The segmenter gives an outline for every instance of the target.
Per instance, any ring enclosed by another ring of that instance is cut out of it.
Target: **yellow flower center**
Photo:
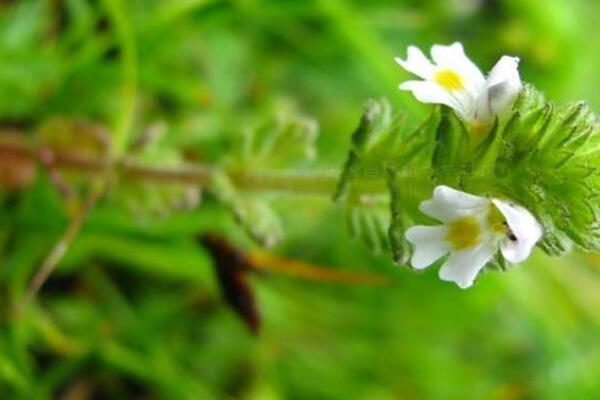
[[[457,90],[464,89],[464,83],[462,78],[459,74],[452,70],[448,69],[443,69],[436,72],[435,77],[435,81],[440,85],[446,89],[451,90]]]
[[[476,219],[472,216],[468,216],[459,219],[449,224],[448,232],[445,239],[450,242],[454,250],[461,250],[466,249],[475,245],[479,242],[480,234],[480,227]]]

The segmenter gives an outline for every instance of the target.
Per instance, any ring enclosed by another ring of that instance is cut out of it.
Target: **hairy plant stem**
[[[81,230],[87,216],[104,193],[110,180],[114,178],[135,181],[148,181],[158,183],[180,183],[205,187],[209,186],[214,176],[223,170],[215,166],[197,164],[178,167],[166,167],[142,165],[126,157],[111,158],[102,156],[95,158],[77,151],[44,147],[37,148],[15,141],[0,142],[0,160],[9,160],[0,164],[0,168],[11,169],[11,161],[16,159],[31,165],[36,164],[63,183],[59,171],[77,172],[90,175],[91,181],[86,198],[73,214],[71,221],[64,232],[43,261],[40,267],[33,277],[23,299],[17,305],[17,316],[21,314],[35,297],[57,266]],[[332,170],[327,173],[292,173],[254,172],[239,170],[227,170],[227,174],[237,189],[252,192],[268,192],[318,196],[330,199],[335,190],[339,177],[339,171]],[[385,177],[371,174],[368,179],[355,181],[348,194],[347,203],[367,204],[375,198],[381,198],[387,193]]]
[[[48,152],[52,152],[53,166],[58,169],[79,172],[83,174],[98,175],[106,173],[107,169],[119,179],[138,181],[147,181],[159,183],[181,183],[203,187],[209,186],[214,175],[220,169],[216,166],[203,164],[196,164],[178,167],[151,166],[137,163],[126,157],[119,158],[112,161],[105,158],[93,158],[74,151],[31,148],[23,144],[7,143],[0,143],[0,157],[8,155],[43,165],[41,158],[42,152],[47,157]],[[295,195],[313,195],[331,197],[335,190],[339,177],[339,171],[331,170],[324,172],[308,172],[304,173],[292,172],[263,172],[232,170],[226,172],[239,190],[248,191],[289,193]],[[375,173],[362,180],[358,180],[352,187],[352,197],[363,196],[375,196],[387,194],[384,174]]]

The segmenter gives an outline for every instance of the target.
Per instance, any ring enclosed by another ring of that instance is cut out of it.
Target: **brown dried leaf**
[[[260,329],[260,314],[256,304],[255,297],[246,275],[252,268],[244,252],[228,243],[224,238],[212,234],[208,234],[201,237],[200,240],[213,257],[216,275],[219,283],[222,294],[225,300],[242,319],[251,331],[256,335]]]

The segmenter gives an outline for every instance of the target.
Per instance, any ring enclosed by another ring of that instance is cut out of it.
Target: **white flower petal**
[[[465,84],[467,88],[473,95],[477,95],[480,90],[485,86],[485,77],[478,67],[466,56],[464,49],[461,43],[456,42],[449,46],[439,45],[434,45],[431,50],[431,54],[434,61],[440,68],[448,68],[454,70],[465,79]]]
[[[503,256],[511,263],[518,263],[524,261],[530,254],[535,244],[539,241],[543,234],[542,227],[531,213],[526,209],[509,201],[505,201],[493,198],[492,202],[504,216],[508,225],[516,240],[511,240],[508,237],[501,242],[500,249]]]
[[[456,96],[454,96],[448,91],[444,89],[436,83],[428,81],[407,81],[398,86],[402,90],[411,91],[416,98],[423,103],[432,104],[443,104],[448,106],[462,114],[465,110],[464,106],[459,102]]]
[[[472,285],[477,275],[480,271],[490,260],[493,256],[496,250],[492,244],[487,242],[466,250],[452,253],[448,259],[441,268],[439,272],[440,279],[447,281],[455,282],[460,288],[465,289]]]
[[[408,71],[422,78],[424,82],[407,81],[399,87],[403,90],[410,90],[420,102],[432,104],[441,104],[451,107],[466,122],[482,123],[486,126],[495,116],[503,114],[511,105],[522,88],[518,67],[519,59],[515,57],[503,56],[494,67],[486,80],[480,69],[468,58],[461,43],[456,42],[450,45],[434,45],[431,49],[432,63],[421,50],[414,46],[409,46],[406,60],[397,57],[395,61]]]
[[[511,87],[521,88],[522,85],[518,70],[520,59],[517,57],[503,56],[490,71],[486,84],[489,87],[504,83],[509,83]]]
[[[421,202],[419,209],[425,214],[442,222],[451,222],[464,216],[476,214],[487,207],[490,204],[488,199],[463,192],[444,185],[440,185],[435,188],[431,199]]]
[[[451,250],[450,245],[444,241],[447,231],[446,226],[415,226],[407,230],[405,234],[406,239],[414,245],[414,250],[411,259],[411,264],[414,269],[422,269],[427,267],[446,254]]]
[[[431,49],[431,55],[433,60],[437,65],[442,66],[447,66],[455,64],[457,61],[460,62],[466,57],[463,46],[460,42],[456,42],[450,45],[433,45]]]
[[[502,114],[510,107],[518,95],[522,88],[522,83],[518,72],[519,58],[515,57],[503,56],[494,67],[490,73],[486,83],[486,87],[479,100],[478,111],[478,117],[484,119],[489,119]]]
[[[407,58],[408,59],[404,60],[398,57],[394,60],[406,70],[424,79],[429,79],[432,75],[435,68],[431,62],[424,54],[420,49],[414,46],[409,46],[407,52]]]

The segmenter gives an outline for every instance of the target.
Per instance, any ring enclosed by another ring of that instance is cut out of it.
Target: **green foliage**
[[[456,117],[447,113],[438,130],[438,157],[434,156],[434,169],[444,171],[437,177],[438,182],[452,185],[475,192],[510,198],[524,205],[540,218],[544,227],[544,240],[541,246],[550,254],[563,254],[571,248],[571,242],[586,250],[599,251],[597,215],[595,211],[600,206],[597,202],[597,170],[599,166],[596,149],[600,134],[597,117],[583,102],[560,107],[545,101],[538,91],[529,86],[525,88],[515,105],[512,113],[505,120],[496,123],[486,138],[474,145],[466,129]]]
[[[557,108],[551,103],[541,103],[539,94],[529,87],[524,93],[519,104],[527,111],[526,105],[531,103],[530,112],[516,112],[505,128],[503,141],[499,150],[502,156],[496,167],[496,172],[506,190],[511,190],[507,195],[515,195],[531,207],[542,219],[545,230],[544,248],[551,254],[559,254],[569,250],[571,240],[585,250],[598,250],[598,224],[595,210],[598,206],[596,193],[598,160],[595,149],[600,133],[597,118],[584,102]]]
[[[368,103],[360,123],[352,138],[353,145],[342,173],[335,198],[348,204],[352,235],[364,238],[369,248],[377,251],[383,248],[391,248],[394,261],[402,263],[406,261],[407,251],[403,236],[408,221],[414,221],[420,218],[415,202],[430,197],[433,186],[443,184],[473,193],[511,199],[528,208],[541,220],[544,230],[544,239],[540,246],[551,255],[564,254],[572,248],[572,242],[584,250],[598,251],[600,230],[597,211],[600,207],[598,203],[598,142],[600,135],[598,120],[594,113],[582,102],[560,108],[545,101],[540,93],[531,86],[526,86],[510,113],[494,123],[486,134],[474,133],[449,109],[443,109],[439,118],[437,111],[421,126],[408,135],[399,117],[393,117],[388,103],[384,101]],[[376,219],[374,211],[367,218],[364,211],[358,211],[355,203],[364,208],[373,196],[387,197],[373,188],[372,180],[382,180],[382,171],[387,171],[390,206],[390,223],[385,223],[385,218]],[[381,239],[385,230],[389,230],[389,244]],[[367,171],[374,171],[373,176],[368,176]]]
[[[125,177],[117,177],[113,194],[113,199],[118,203],[123,203],[134,214],[150,213],[156,215],[167,216],[173,212],[192,209],[200,205],[202,193],[201,188],[196,185],[174,182],[164,182],[160,183],[144,181],[131,182]],[[168,170],[174,170],[187,167],[190,163],[186,161],[182,151],[165,140],[167,134],[166,127],[161,124],[155,124],[147,129],[134,144],[133,149],[129,152],[127,160],[129,164],[133,163],[142,167],[146,166],[151,167],[159,165]]]
[[[269,177],[277,172],[293,169],[297,171],[304,169],[316,158],[315,142],[317,138],[317,126],[314,120],[300,115],[288,107],[283,107],[277,116],[267,118],[253,127],[245,127],[230,136],[227,148],[219,170],[214,173],[208,188],[218,201],[224,205],[253,239],[263,246],[271,248],[283,239],[284,231],[278,214],[270,203],[269,194],[242,193],[243,185],[250,186],[258,190],[262,188],[269,192]],[[289,183],[289,187],[293,190],[293,183]],[[282,185],[287,186],[285,177]]]
[[[3,59],[0,68],[0,106],[5,116],[14,119],[24,118],[33,113],[41,112],[48,97],[48,88],[56,87],[60,80],[60,75],[62,71],[61,58],[52,43],[40,43],[38,39],[48,31],[52,22],[48,4],[28,1],[20,3],[14,7],[0,9],[0,53]]]
[[[277,115],[269,117],[254,126],[249,126],[242,127],[241,132],[235,132],[230,139],[230,148],[227,153],[226,167],[230,169],[278,171],[288,169],[298,169],[315,160],[316,156],[315,144],[318,134],[316,121],[300,115],[288,106],[284,105],[277,111]]]
[[[283,233],[283,228],[279,217],[271,207],[266,203],[264,199],[257,199],[250,196],[239,193],[232,182],[223,172],[212,177],[211,191],[219,202],[230,210],[238,223],[248,232],[251,237],[263,246],[268,247],[272,247],[282,239]]]
[[[593,110],[600,106],[596,29],[600,6],[594,2],[517,0],[483,1],[355,1],[91,0],[39,1],[0,1],[0,135],[16,133],[31,150],[43,145],[85,153],[86,158],[105,157],[106,145],[132,165],[169,172],[201,170],[202,204],[188,209],[182,200],[199,185],[129,176],[117,167],[106,194],[87,217],[83,228],[40,293],[21,315],[17,311],[33,275],[73,218],[46,167],[38,166],[37,180],[17,191],[0,189],[0,398],[13,399],[323,399],[598,399],[600,278],[597,255],[574,252],[563,258],[549,258],[539,251],[522,267],[487,275],[468,293],[440,283],[432,270],[419,274],[395,268],[386,257],[375,257],[349,240],[352,235],[376,252],[389,252],[402,265],[411,251],[404,241],[404,230],[415,223],[432,223],[416,208],[438,183],[448,183],[475,193],[508,196],[532,209],[545,226],[544,250],[552,254],[566,253],[571,247],[597,250],[598,139],[595,118],[583,105],[555,107],[528,88],[510,118],[499,121],[490,134],[473,142],[450,111],[436,108],[427,120],[424,108],[396,86],[408,76],[392,61],[410,44],[426,46],[460,40],[483,70],[504,53],[522,57],[522,74],[552,100],[588,99]],[[196,239],[205,232],[221,234],[242,250],[255,248],[248,235],[280,256],[313,263],[334,271],[362,270],[387,276],[391,284],[377,287],[310,282],[267,270],[247,275],[264,323],[261,333],[253,338],[224,302],[213,277],[213,260]],[[59,174],[82,198],[96,174],[73,167]],[[368,102],[365,116],[350,144],[348,136],[356,122],[358,104],[371,97],[391,99]],[[98,127],[108,137],[102,146],[87,134]],[[146,133],[163,129],[163,135],[153,142]],[[292,98],[295,108],[275,100]],[[1,153],[0,169],[10,165]],[[314,136],[317,120],[322,134]]]
[[[432,148],[431,133],[438,119],[437,109],[420,127],[410,129],[404,114],[392,112],[391,106],[386,99],[368,101],[365,105],[363,115],[352,137],[352,147],[342,171],[334,197],[335,201],[344,204],[347,211],[350,231],[352,236],[360,239],[375,253],[391,250],[397,263],[405,262],[406,256],[403,234],[403,207],[410,207],[410,202],[401,200],[400,191],[394,183],[395,171],[401,169],[417,176],[419,183],[427,185],[429,169],[425,163]],[[390,210],[397,218],[390,219]]]

